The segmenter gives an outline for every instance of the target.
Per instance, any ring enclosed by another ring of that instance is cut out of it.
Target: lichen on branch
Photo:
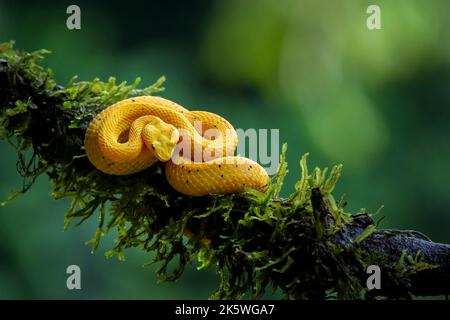
[[[52,194],[55,199],[70,198],[72,203],[66,214],[65,227],[94,218],[98,219],[98,228],[90,243],[95,252],[102,237],[113,229],[118,232],[113,248],[105,253],[109,257],[116,256],[123,261],[126,248],[135,247],[155,255],[152,263],[158,263],[157,275],[163,280],[177,280],[187,264],[196,264],[198,269],[216,268],[220,283],[211,298],[260,298],[269,290],[280,289],[285,298],[295,299],[308,298],[362,298],[367,291],[365,287],[366,269],[373,256],[363,249],[376,229],[371,218],[362,212],[352,215],[346,212],[343,201],[335,201],[332,193],[342,171],[342,165],[333,166],[331,170],[316,168],[309,173],[306,154],[300,161],[302,174],[288,198],[280,198],[283,179],[287,173],[286,148],[284,144],[277,174],[273,178],[266,193],[250,190],[238,194],[191,197],[177,193],[169,186],[163,173],[163,164],[159,163],[141,172],[126,176],[111,176],[98,171],[87,159],[83,145],[84,133],[92,118],[109,105],[128,97],[154,94],[163,91],[163,76],[150,86],[139,89],[140,78],[130,85],[111,78],[106,82],[96,79],[92,81],[77,81],[76,76],[62,87],[57,85],[51,71],[41,67],[41,60],[48,52],[44,50],[28,53],[15,50],[12,42],[0,44],[0,136],[15,147],[18,157],[18,171],[24,180],[23,190],[12,196],[25,192],[39,175],[47,174],[52,185]],[[390,270],[388,275],[408,278],[415,273],[435,267],[420,259],[420,253],[412,258],[410,252],[401,255],[401,259],[383,261],[385,270]],[[401,281],[397,284],[405,290],[395,290],[395,296],[409,296],[411,283]]]

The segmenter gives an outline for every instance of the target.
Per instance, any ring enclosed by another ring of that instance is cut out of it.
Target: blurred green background
[[[373,213],[382,205],[386,206],[376,218],[384,217],[382,227],[420,230],[438,242],[450,242],[450,172],[448,168],[450,161],[450,18],[450,2],[446,0],[405,0],[383,1],[345,0],[334,1],[268,0],[140,1],[75,1],[81,8],[82,29],[74,32],[66,28],[66,8],[73,2],[49,1],[0,0],[0,42],[15,39],[17,48],[25,50],[48,49],[53,51],[44,63],[53,69],[58,81],[64,85],[75,73],[83,80],[115,76],[120,80],[133,81],[138,75],[149,85],[161,75],[167,76],[166,90],[162,95],[190,108],[207,110],[221,114],[238,128],[280,128],[280,141],[288,143],[288,161],[291,169],[285,185],[284,195],[290,192],[299,176],[298,160],[303,153],[310,152],[309,166],[327,166],[344,163],[344,174],[336,191],[337,197],[345,193],[349,211],[354,212],[362,207]],[[90,255],[90,247],[83,245],[94,233],[96,220],[63,233],[63,217],[68,205],[68,201],[55,201],[49,195],[50,187],[47,179],[43,176],[28,193],[0,210],[0,298],[53,299],[116,299],[160,299],[207,298],[216,285],[215,271],[187,270],[177,283],[156,284],[153,267],[141,267],[152,258],[136,250],[129,250],[126,262],[105,259],[102,253],[112,246],[112,237],[106,238],[96,254]],[[12,147],[1,142],[0,199],[21,188],[21,180],[15,170],[16,159]],[[72,264],[80,265],[82,272],[82,290],[66,290],[66,267]],[[368,4],[378,4],[381,8],[382,30],[369,31],[366,26]]]

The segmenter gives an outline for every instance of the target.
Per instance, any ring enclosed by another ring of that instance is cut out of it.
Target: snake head
[[[156,157],[161,161],[165,162],[170,160],[176,145],[179,140],[179,131],[173,125],[166,123],[157,117],[150,116],[151,118],[144,128],[142,133],[144,141],[147,147],[154,152]]]

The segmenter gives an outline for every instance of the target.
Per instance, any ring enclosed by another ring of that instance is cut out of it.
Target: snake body
[[[192,196],[201,196],[209,194],[221,194],[238,192],[248,188],[264,191],[267,187],[269,179],[265,170],[256,162],[247,158],[233,155],[237,145],[237,134],[229,122],[216,114],[204,111],[190,111],[171,101],[160,97],[150,96],[142,96],[119,101],[100,112],[90,123],[86,132],[84,141],[86,154],[91,163],[99,170],[105,173],[115,175],[126,175],[138,172],[147,168],[159,161],[165,162],[165,174],[170,185],[180,193]],[[175,153],[176,146],[184,142],[190,152]],[[208,129],[214,129],[218,132],[217,136],[205,139],[204,134]],[[201,129],[195,127],[196,123],[201,123]]]

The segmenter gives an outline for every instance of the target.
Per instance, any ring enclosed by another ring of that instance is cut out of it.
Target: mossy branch
[[[260,298],[268,289],[281,290],[285,298],[295,299],[352,298],[370,298],[381,295],[396,298],[418,295],[441,295],[450,293],[450,246],[433,242],[416,232],[376,229],[372,218],[365,213],[349,214],[344,209],[344,203],[335,201],[331,193],[342,171],[342,166],[334,166],[330,172],[316,168],[312,172],[308,171],[306,154],[300,161],[302,175],[291,195],[284,199],[278,198],[287,170],[284,146],[278,171],[266,193],[249,190],[238,194],[197,197],[183,196],[172,189],[165,179],[161,164],[157,164],[144,171],[128,176],[109,176],[95,169],[87,159],[83,147],[84,133],[89,122],[98,112],[115,102],[131,96],[153,94],[162,91],[163,77],[147,88],[138,89],[139,79],[129,86],[124,82],[117,84],[113,77],[108,80],[78,81],[74,78],[63,87],[57,85],[50,70],[46,70],[40,65],[45,50],[29,53],[15,50],[12,43],[0,44],[0,136],[14,146],[18,155],[17,169],[24,180],[23,189],[18,194],[25,192],[39,175],[47,174],[52,184],[52,194],[56,199],[69,198],[73,201],[66,215],[66,229],[72,221],[79,223],[98,215],[98,229],[90,243],[94,252],[103,235],[113,229],[118,231],[115,246],[105,254],[123,259],[125,248],[137,247],[154,255],[153,263],[159,263],[158,276],[163,280],[174,280],[181,276],[186,264],[197,264],[199,268],[216,268],[220,281],[211,298]],[[366,290],[366,267],[372,264],[379,265],[382,271],[382,290]],[[183,235],[187,232],[193,233],[189,239]]]

